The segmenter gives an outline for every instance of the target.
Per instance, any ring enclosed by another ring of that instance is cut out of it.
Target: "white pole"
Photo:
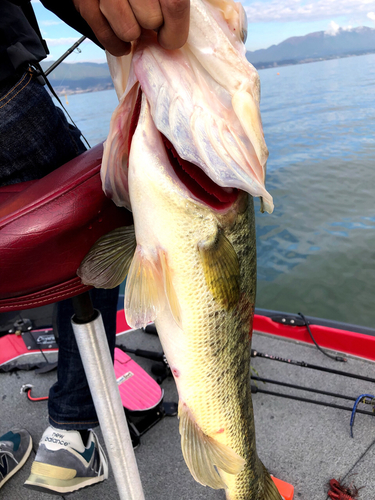
[[[121,500],[144,500],[144,495],[135,456],[115,375],[107,340],[101,315],[98,312],[98,317],[89,323],[79,324],[72,319],[72,325],[99,421]]]

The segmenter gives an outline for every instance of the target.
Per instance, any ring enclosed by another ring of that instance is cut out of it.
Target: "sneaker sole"
[[[26,462],[29,457],[32,450],[32,439],[30,435],[29,440],[29,444],[25,454],[21,461],[17,464],[17,465],[0,483],[0,488],[19,470],[22,468],[22,467]]]
[[[59,495],[72,493],[79,490],[96,484],[102,482],[108,478],[108,466],[106,458],[102,448],[98,442],[98,445],[101,463],[103,468],[103,473],[99,476],[88,478],[75,478],[67,480],[61,479],[54,477],[31,473],[29,477],[25,482],[23,486],[26,488],[47,493]],[[40,464],[47,468],[55,468],[55,466],[49,466],[49,464]]]
[[[48,484],[48,481],[51,481],[51,478],[43,476],[38,476],[31,474],[28,479],[23,486],[28,489],[42,492],[47,493],[54,495],[69,494],[77,491],[94,485],[104,481],[106,479],[103,474],[103,476],[96,477],[89,480],[84,480],[81,482],[74,485],[62,486]]]

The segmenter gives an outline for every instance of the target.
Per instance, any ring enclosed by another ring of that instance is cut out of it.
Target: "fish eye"
[[[239,4],[240,8],[239,9],[239,19],[241,38],[242,42],[245,43],[247,39],[248,29],[248,20],[246,12],[242,4]]]

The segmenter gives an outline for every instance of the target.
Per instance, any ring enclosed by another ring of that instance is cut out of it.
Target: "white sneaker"
[[[78,431],[59,430],[49,426],[44,433],[39,444],[39,448],[32,466],[30,476],[24,484],[27,488],[44,492],[61,494],[70,493],[102,481],[108,478],[108,467],[107,460],[94,432],[90,430],[86,447]]]

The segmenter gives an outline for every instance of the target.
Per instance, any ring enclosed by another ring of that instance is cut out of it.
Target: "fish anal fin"
[[[216,469],[216,467],[224,471],[229,474],[238,474],[243,468],[245,464],[244,459],[237,454],[229,447],[206,435],[196,423],[187,405],[180,401],[179,406],[179,410],[181,442],[182,450],[185,461],[194,479],[201,484],[216,489],[224,489],[227,487],[225,482]]]
[[[167,257],[164,251],[160,250],[159,252],[159,256],[163,273],[164,288],[168,303],[173,317],[178,327],[182,329],[181,310],[178,298],[175,289],[173,282],[173,277],[167,262]]]
[[[117,228],[101,237],[93,246],[83,260],[77,272],[83,283],[98,288],[114,288],[124,281],[129,269],[131,261],[133,257],[136,246],[135,234],[133,225]]]
[[[164,294],[163,289],[162,276],[159,267],[158,259],[154,259],[145,255],[141,247],[139,245],[136,250],[129,271],[125,291],[125,312],[127,323],[134,328],[141,328],[154,321],[163,306]]]
[[[226,309],[230,310],[238,303],[240,295],[240,267],[237,255],[231,243],[219,229],[216,234],[211,238],[199,243],[198,247],[203,266],[206,282],[215,300]]]

